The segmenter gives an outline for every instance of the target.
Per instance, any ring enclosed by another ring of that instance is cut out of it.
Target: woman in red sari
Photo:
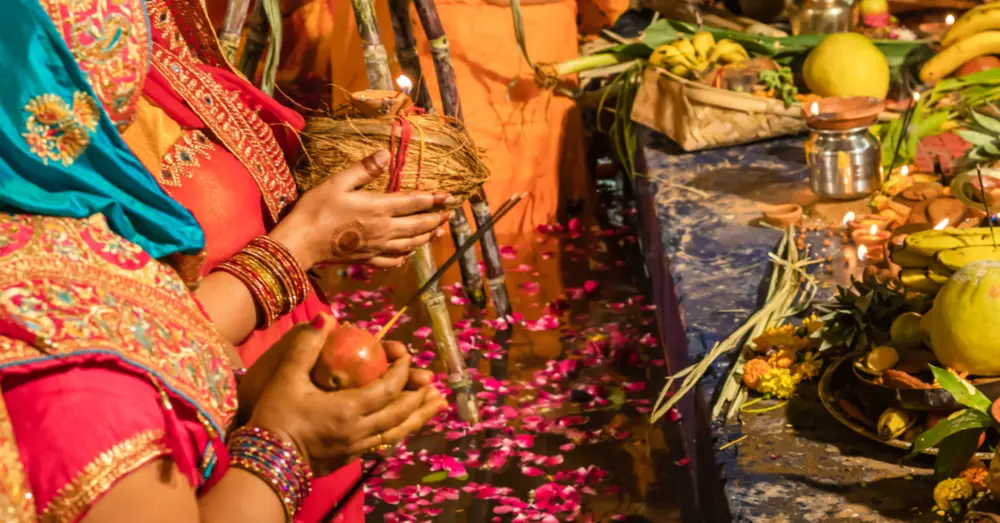
[[[225,336],[234,343],[245,364],[253,363],[294,324],[306,321],[327,308],[317,293],[311,292],[299,306],[260,329],[262,311],[247,287],[230,274],[211,271],[238,253],[256,237],[267,234],[289,248],[301,266],[306,269],[321,261],[365,261],[383,267],[397,266],[405,260],[405,255],[434,236],[440,236],[447,214],[438,212],[410,215],[444,203],[447,195],[378,195],[354,192],[354,188],[370,180],[369,173],[341,173],[296,203],[298,196],[288,165],[294,161],[299,143],[294,133],[304,125],[301,117],[261,92],[232,70],[224,58],[202,3],[198,0],[147,0],[153,40],[152,65],[138,106],[137,121],[123,134],[126,142],[171,197],[190,210],[205,231],[207,256],[201,272],[205,276],[196,295]],[[299,521],[317,521],[359,477],[358,462],[314,484],[315,493],[307,502],[299,516]],[[342,521],[363,521],[363,496],[357,496],[345,504]],[[376,176],[386,164],[386,157],[373,162]]]
[[[404,437],[442,407],[441,399],[427,387],[428,376],[409,370],[404,348],[389,346],[394,365],[384,379],[357,392],[321,393],[307,378],[324,335],[334,326],[318,296],[307,285],[288,296],[273,296],[246,272],[254,253],[269,255],[271,291],[306,281],[303,271],[319,261],[366,261],[379,266],[398,265],[408,252],[437,235],[448,216],[433,209],[447,202],[447,195],[360,195],[352,189],[380,173],[387,162],[384,153],[338,175],[299,201],[286,167],[294,141],[283,130],[301,125],[296,115],[261,94],[221,62],[200,1],[132,0],[14,0],[7,8],[22,17],[1,21],[8,73],[0,161],[0,205],[14,214],[0,214],[0,292],[3,296],[0,334],[0,515],[49,521],[276,521],[282,512],[312,522],[333,505],[358,476],[357,453]],[[265,492],[286,477],[300,478],[294,492],[305,493],[307,462],[321,474],[351,464],[316,483],[313,497],[280,501]],[[248,471],[263,447],[295,457],[291,472],[270,478]],[[281,339],[249,372],[237,391],[244,416],[234,420],[237,396],[231,373],[240,360],[226,346],[235,342],[247,360],[255,360]],[[340,521],[363,521],[360,496],[340,514]],[[235,431],[242,446],[222,442],[228,428],[244,425]],[[40,88],[31,77],[60,73]],[[311,319],[312,327],[292,326]],[[236,469],[225,466],[230,453]]]

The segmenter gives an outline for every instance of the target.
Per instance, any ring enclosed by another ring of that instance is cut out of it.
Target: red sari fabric
[[[182,153],[196,160],[185,165],[182,172],[173,174],[174,185],[164,185],[168,193],[193,213],[205,232],[207,255],[203,275],[238,252],[255,237],[266,233],[272,225],[262,190],[263,184],[211,129],[173,83],[153,67],[143,90],[144,96],[185,130],[185,138],[196,131],[209,141],[205,144],[192,147],[194,140],[179,140],[168,154],[176,157]],[[228,68],[195,62],[196,67],[259,116],[271,129],[272,136],[260,137],[266,140],[277,140],[288,162],[294,161],[299,145],[295,131],[304,127],[304,119],[297,113],[281,105]],[[308,321],[321,311],[329,311],[329,306],[313,291],[303,303],[289,314],[278,319],[269,328],[256,330],[236,348],[246,364],[250,365],[295,324]],[[313,492],[296,520],[301,523],[318,522],[360,477],[360,462],[356,461],[328,476],[314,481]],[[358,493],[348,502],[335,521],[343,523],[360,523],[364,521],[363,494]],[[166,49],[171,46],[170,39],[153,22],[153,41]],[[176,59],[189,60],[193,57],[175,54]]]

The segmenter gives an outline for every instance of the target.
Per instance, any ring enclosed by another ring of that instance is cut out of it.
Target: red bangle
[[[245,248],[215,269],[232,275],[241,281],[249,290],[262,312],[258,327],[265,328],[269,326],[279,317],[289,313],[305,300],[311,290],[309,279],[290,252],[281,244],[266,236],[260,236],[251,241]]]

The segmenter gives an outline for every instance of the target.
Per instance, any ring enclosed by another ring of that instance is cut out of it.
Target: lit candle
[[[818,102],[813,101],[810,107],[810,113],[815,116],[820,114],[819,111],[819,107]]]
[[[947,227],[950,221],[947,217],[933,227],[934,230],[942,230]]]
[[[867,245],[858,245],[858,258],[863,264],[872,265],[880,263],[885,260],[885,249],[883,245],[875,245],[865,246]]]
[[[949,13],[945,18],[945,24],[949,26],[953,25],[955,21],[955,17],[954,15]]]
[[[900,171],[900,175],[904,177],[907,176],[908,176],[909,172],[908,166],[905,165],[901,167]]]
[[[412,81],[405,75],[401,75],[396,79],[396,83],[398,87],[404,94],[409,95],[412,89]]]
[[[842,222],[841,221],[842,226],[849,226],[847,225],[855,220],[855,213],[852,211],[848,211],[844,216]]]

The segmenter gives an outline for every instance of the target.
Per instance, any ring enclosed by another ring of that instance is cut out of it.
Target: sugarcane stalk
[[[411,94],[416,105],[429,113],[434,113],[433,102],[428,89],[426,80],[422,73],[416,40],[409,14],[409,0],[389,0],[389,7],[395,38],[395,51],[403,72],[413,81],[413,90]]]
[[[356,23],[362,43],[367,74],[370,88],[377,90],[394,90],[387,54],[384,46],[381,41],[379,29],[376,18],[373,0],[351,0],[352,6],[355,16]]]
[[[444,113],[462,121],[463,115],[450,53],[450,47],[441,22],[434,0],[414,0],[417,13],[431,47]],[[486,270],[487,284],[499,317],[508,317],[512,310],[505,282],[505,277],[501,264],[496,236],[492,230],[483,235],[480,245]],[[469,198],[477,226],[482,226],[489,221],[491,213],[485,192],[481,188]]]
[[[267,19],[264,11],[263,0],[260,0],[256,2],[251,19],[250,26],[241,56],[240,56],[238,68],[243,75],[249,79],[254,80],[259,63],[267,46],[268,41],[267,26]]]
[[[416,93],[415,104],[428,113],[433,113],[435,109],[422,70],[417,49],[417,44],[409,14],[409,0],[390,0],[389,4],[396,45],[396,53],[405,74],[412,79]],[[478,261],[473,250],[468,250],[463,255],[459,263],[464,291],[474,306],[481,308],[485,307],[487,302],[486,292],[479,269]],[[449,221],[451,236],[456,247],[463,245],[471,235],[471,230],[463,207],[458,207]]]
[[[431,319],[437,354],[445,365],[449,386],[453,391],[459,414],[463,419],[471,424],[478,423],[479,415],[471,380],[468,374],[463,354],[458,346],[451,319],[443,295],[438,284],[434,283],[422,296],[422,300]],[[391,75],[385,49],[381,42],[372,0],[352,0],[357,25],[365,50],[365,59],[370,88],[380,90],[393,90]],[[429,245],[425,243],[415,251],[414,261],[419,282],[422,287],[436,272],[436,264]]]
[[[238,50],[242,31],[250,8],[250,0],[228,0],[222,27],[219,33],[219,41],[226,59],[231,63],[235,62],[235,57]]]

